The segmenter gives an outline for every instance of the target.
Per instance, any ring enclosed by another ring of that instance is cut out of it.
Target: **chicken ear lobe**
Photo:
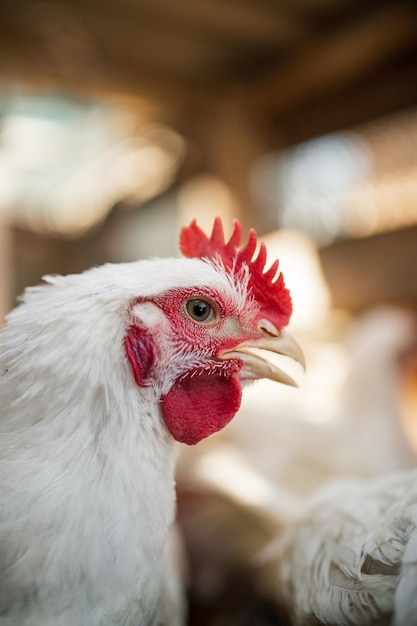
[[[136,384],[141,387],[147,387],[150,383],[150,371],[154,362],[154,349],[152,339],[150,335],[145,328],[132,324],[127,331],[124,341],[126,355],[130,363]]]

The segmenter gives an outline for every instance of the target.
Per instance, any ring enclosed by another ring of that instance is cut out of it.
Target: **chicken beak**
[[[240,376],[242,380],[254,380],[262,378],[267,378],[288,385],[297,387],[298,386],[294,379],[271,362],[252,352],[251,348],[273,352],[280,355],[288,356],[300,364],[305,371],[305,359],[302,351],[298,344],[288,332],[284,330],[279,330],[268,320],[261,320],[258,324],[258,328],[261,333],[259,338],[243,342],[230,351],[225,351],[217,357],[222,360],[227,360],[234,359],[243,361],[243,366],[240,372]]]

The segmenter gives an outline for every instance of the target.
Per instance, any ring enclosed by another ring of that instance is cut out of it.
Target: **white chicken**
[[[281,370],[251,352],[251,346],[285,354],[302,361],[300,349],[282,329],[291,315],[291,300],[276,262],[264,273],[266,253],[264,246],[253,260],[257,242],[255,231],[251,231],[247,245],[239,251],[241,228],[237,221],[230,240],[225,243],[221,222],[217,219],[210,239],[193,223],[181,233],[181,247],[186,259],[158,259],[98,267],[79,275],[46,277],[46,285],[27,290],[23,303],[11,313],[1,339],[0,360],[1,453],[0,470],[0,626],[154,626],[169,615],[169,626],[182,624],[181,603],[173,602],[171,610],[165,606],[177,585],[166,578],[173,569],[164,564],[164,549],[175,512],[173,439],[192,445],[225,426],[239,409],[242,382],[265,376],[284,383],[293,382]]]
[[[417,470],[382,475],[371,480],[339,480],[319,490],[307,500],[296,519],[289,525],[274,547],[269,549],[268,562],[275,562],[277,575],[275,589],[291,609],[294,626],[305,626],[317,623],[341,626],[371,626],[385,624],[396,626],[417,626]]]

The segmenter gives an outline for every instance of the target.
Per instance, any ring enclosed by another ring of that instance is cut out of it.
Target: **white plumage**
[[[288,445],[288,439],[282,438],[284,453],[283,467],[287,470],[288,484],[296,485],[297,493],[305,487],[306,496],[298,502],[299,511],[294,515],[294,507],[282,524],[277,523],[275,544],[265,552],[268,556],[262,566],[269,575],[266,588],[289,607],[295,626],[307,626],[317,623],[341,626],[369,626],[385,624],[396,626],[415,626],[417,622],[417,480],[416,457],[401,421],[401,402],[402,358],[416,346],[416,318],[406,311],[385,307],[371,311],[357,320],[350,334],[351,364],[341,398],[341,410],[334,422],[307,425],[307,439],[302,439],[303,428],[299,428],[300,440]],[[297,472],[297,458],[299,465],[296,480],[291,476],[292,468]],[[292,460],[285,467],[285,459]],[[271,574],[271,563],[276,568]]]
[[[269,559],[276,559],[277,575],[276,588],[291,609],[295,626],[319,623],[342,626],[368,626],[386,624],[397,626],[416,626],[417,619],[417,470],[384,475],[370,480],[339,480],[324,487],[308,499],[296,519],[292,521],[270,552]]]
[[[10,616],[0,617],[0,623],[33,626],[115,623],[136,625],[157,623],[157,609],[163,582],[163,553],[166,535],[174,517],[173,455],[169,436],[158,415],[158,391],[152,387],[137,389],[122,351],[128,305],[139,293],[144,296],[155,293],[155,272],[161,277],[157,289],[163,291],[170,284],[191,285],[195,281],[212,281],[224,288],[224,279],[197,260],[165,261],[118,266],[107,266],[76,276],[49,278],[51,286],[30,289],[23,304],[11,313],[4,333],[1,366],[0,405],[2,409],[1,466],[1,562],[3,567],[0,606],[9,608]],[[149,311],[149,318],[159,316],[159,311]]]

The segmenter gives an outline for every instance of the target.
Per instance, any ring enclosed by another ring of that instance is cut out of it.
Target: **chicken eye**
[[[201,299],[191,299],[185,302],[185,308],[188,315],[193,321],[208,323],[214,321],[216,317],[216,313],[212,305],[206,301]]]

